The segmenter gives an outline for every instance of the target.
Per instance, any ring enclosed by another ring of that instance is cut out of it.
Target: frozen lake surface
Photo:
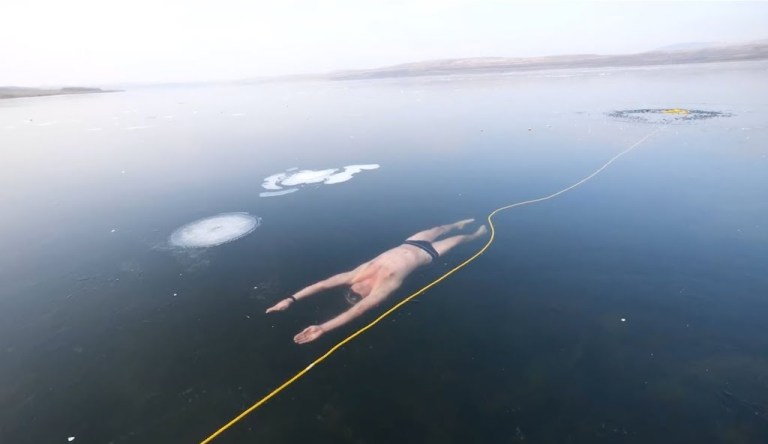
[[[330,291],[273,317],[262,314],[267,307],[307,285],[360,264],[422,229],[470,217],[480,220],[498,206],[545,196],[578,181],[633,143],[662,128],[591,181],[554,199],[499,214],[496,241],[485,255],[349,345],[215,442],[416,443],[521,442],[547,443],[768,442],[768,253],[768,64],[762,62],[633,69],[532,72],[512,75],[217,87],[132,89],[123,93],[0,100],[0,442],[15,443],[140,443],[198,442],[363,323],[357,322],[303,347],[292,343],[293,334],[348,307],[343,291]],[[462,245],[430,267],[414,273],[389,303],[408,295],[472,254],[481,244]],[[202,248],[173,249],[168,237],[188,223],[228,213],[247,213],[245,218],[201,227],[191,237],[211,241]],[[725,115],[684,121],[622,118],[615,111],[675,108],[719,112]]]

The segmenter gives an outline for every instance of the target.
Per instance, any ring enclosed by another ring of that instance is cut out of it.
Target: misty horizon
[[[250,76],[246,75],[235,78],[206,79],[185,81],[181,80],[129,82],[107,82],[96,85],[55,84],[41,85],[0,85],[0,87],[21,88],[64,88],[74,86],[94,86],[112,88],[117,88],[141,85],[156,85],[226,83],[265,79],[279,79],[295,77],[300,78],[310,78],[339,73],[373,70],[425,63],[456,60],[507,59],[532,59],[565,56],[603,56],[636,55],[655,52],[668,51],[691,51],[714,47],[768,42],[768,37],[746,41],[681,42],[673,43],[659,47],[637,52],[609,54],[592,52],[540,55],[520,57],[512,55],[485,56],[454,58],[430,59],[404,61],[384,66],[371,66],[360,68],[340,68],[323,72],[297,72],[285,74],[268,76]],[[545,69],[564,69],[562,68],[540,68]]]
[[[342,0],[316,5],[294,2],[258,4],[236,0],[220,2],[216,7],[172,1],[158,5],[141,0],[119,9],[90,0],[78,0],[64,4],[47,0],[0,6],[0,14],[9,19],[0,31],[0,58],[5,66],[0,75],[0,86],[104,85],[201,82],[322,73],[344,70],[367,69],[421,61],[484,57],[540,57],[575,54],[632,54],[693,42],[735,43],[767,39],[763,24],[768,22],[768,3],[728,2],[620,3],[614,2],[518,3],[450,1],[390,2],[367,2],[363,4]]]

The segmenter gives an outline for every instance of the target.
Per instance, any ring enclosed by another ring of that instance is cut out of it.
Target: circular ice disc
[[[623,120],[645,123],[683,123],[693,121],[704,120],[719,117],[732,117],[730,113],[715,111],[678,108],[668,108],[664,109],[639,109],[619,110],[607,114],[611,117]]]
[[[260,225],[261,219],[245,213],[224,213],[211,217],[198,220],[181,227],[171,234],[169,243],[174,246],[188,248],[198,248],[215,246],[236,240],[252,232]]]

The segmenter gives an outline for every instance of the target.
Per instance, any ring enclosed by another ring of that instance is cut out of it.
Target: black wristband
[[[298,301],[297,300],[294,296],[290,296],[286,299],[289,299],[293,301],[294,302]]]

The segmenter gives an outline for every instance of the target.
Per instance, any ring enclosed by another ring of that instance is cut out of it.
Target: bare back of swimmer
[[[325,333],[349,322],[380,303],[395,291],[409,274],[417,268],[427,264],[462,243],[474,240],[486,234],[487,230],[485,226],[480,226],[474,233],[466,235],[455,235],[438,241],[438,238],[452,231],[462,229],[475,219],[467,219],[452,224],[435,227],[415,234],[407,239],[404,243],[383,253],[371,260],[350,271],[341,273],[307,287],[267,309],[266,313],[285,310],[295,302],[327,289],[348,284],[354,293],[360,296],[361,300],[346,311],[320,325],[313,325],[308,327],[294,337],[296,344],[302,344],[315,340]]]

